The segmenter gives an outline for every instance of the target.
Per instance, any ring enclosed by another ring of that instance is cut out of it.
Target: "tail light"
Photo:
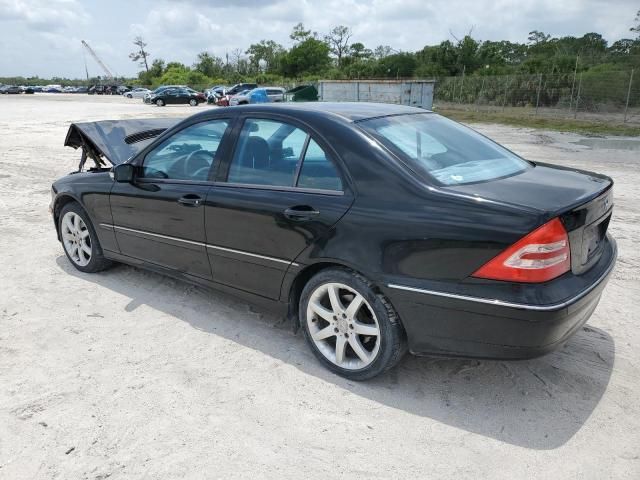
[[[473,277],[514,282],[533,283],[545,282],[561,275],[570,270],[570,250],[567,232],[559,219],[555,218],[527,235],[485,264],[472,275]]]

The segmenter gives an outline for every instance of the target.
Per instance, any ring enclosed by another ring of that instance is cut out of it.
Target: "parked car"
[[[3,94],[18,94],[22,93],[22,91],[19,86],[15,86],[5,85],[2,87],[0,87],[0,93]]]
[[[233,95],[227,95],[227,106],[235,106],[243,104],[249,104],[249,94],[252,90],[245,90]]]
[[[42,91],[46,93],[61,93],[62,91],[62,86],[60,85],[48,85],[44,87]]]
[[[286,89],[279,87],[264,87],[266,91],[268,97],[271,102],[283,102],[285,99],[285,95]]]
[[[246,91],[240,93],[231,97],[228,102],[230,106],[253,103],[280,102],[284,100],[284,94],[285,90],[283,88],[273,87],[262,87]]]
[[[203,94],[187,88],[175,87],[164,89],[158,93],[152,94],[149,99],[149,103],[159,106],[164,106],[174,104],[188,104],[192,106],[196,106],[205,101]]]
[[[186,90],[191,93],[197,97],[199,103],[203,103],[206,102],[206,95],[202,92],[196,91],[196,90],[189,87],[185,87],[185,91]]]
[[[144,103],[152,103],[150,100],[151,96],[159,94],[166,89],[173,88],[186,88],[186,86],[184,85],[167,85],[165,86],[161,86],[150,92],[146,94],[143,98]]]
[[[149,94],[152,92],[148,89],[143,87],[137,87],[123,94],[125,96],[128,98],[144,98],[145,94]]]
[[[233,86],[226,91],[226,95],[231,96],[235,95],[243,91],[250,90],[251,90],[258,87],[258,85],[254,83],[240,83]]]
[[[423,109],[391,104],[314,102],[310,103],[251,105],[209,110],[184,120],[150,119],[79,123],[70,126],[64,145],[87,149],[83,157],[97,160],[96,168],[66,176],[53,183],[51,209],[58,237],[71,264],[81,272],[97,272],[118,261],[170,274],[196,284],[221,289],[287,314],[303,332],[312,352],[328,369],[353,380],[369,379],[395,365],[407,349],[412,353],[485,358],[519,359],[539,356],[563,345],[591,317],[616,261],[616,243],[607,232],[613,209],[612,180],[601,174],[528,161],[466,127]]]
[[[30,86],[26,86],[23,92],[23,93],[28,94],[34,94],[35,92],[35,88]]]
[[[218,85],[205,90],[204,93],[207,98],[209,98],[212,94],[220,92],[220,93],[224,93],[228,87],[224,86]]]

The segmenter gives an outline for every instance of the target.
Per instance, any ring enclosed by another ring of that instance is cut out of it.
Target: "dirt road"
[[[38,94],[31,96],[0,96],[0,479],[25,479],[384,478],[519,479],[523,478],[640,479],[640,248],[640,152],[630,142],[611,144],[574,135],[483,125],[479,129],[525,157],[604,172],[616,180],[614,217],[610,229],[619,242],[620,256],[614,275],[591,321],[564,349],[537,360],[514,362],[406,358],[397,369],[373,381],[357,384],[330,374],[317,363],[299,335],[295,336],[282,320],[234,299],[123,265],[93,276],[75,271],[64,256],[47,210],[51,181],[75,168],[80,154],[61,145],[70,121],[164,115],[183,116],[207,107],[153,107],[125,98]]]

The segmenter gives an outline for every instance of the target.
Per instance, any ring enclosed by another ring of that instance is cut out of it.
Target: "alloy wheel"
[[[349,370],[357,370],[367,367],[375,360],[380,349],[381,334],[379,324],[373,309],[362,295],[352,288],[342,283],[325,283],[316,288],[309,298],[306,315],[307,325],[311,338],[323,356],[337,366]]]
[[[70,211],[63,216],[61,223],[61,234],[65,250],[74,263],[80,266],[85,266],[90,262],[92,254],[91,239],[90,233],[83,219],[76,212]]]

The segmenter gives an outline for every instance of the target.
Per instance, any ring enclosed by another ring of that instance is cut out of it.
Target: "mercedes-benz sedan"
[[[82,150],[80,169],[54,182],[51,208],[57,235],[71,264],[82,272],[97,272],[117,261],[151,269],[201,285],[224,290],[287,314],[304,333],[311,350],[326,367],[343,376],[359,380],[372,377],[396,365],[407,349],[415,354],[517,359],[539,356],[563,344],[586,322],[595,309],[615,263],[617,246],[607,232],[613,209],[612,180],[603,175],[526,160],[472,130],[433,113],[405,106],[359,103],[259,104],[210,110],[181,121],[174,119],[145,119],[71,124],[65,144]]]

